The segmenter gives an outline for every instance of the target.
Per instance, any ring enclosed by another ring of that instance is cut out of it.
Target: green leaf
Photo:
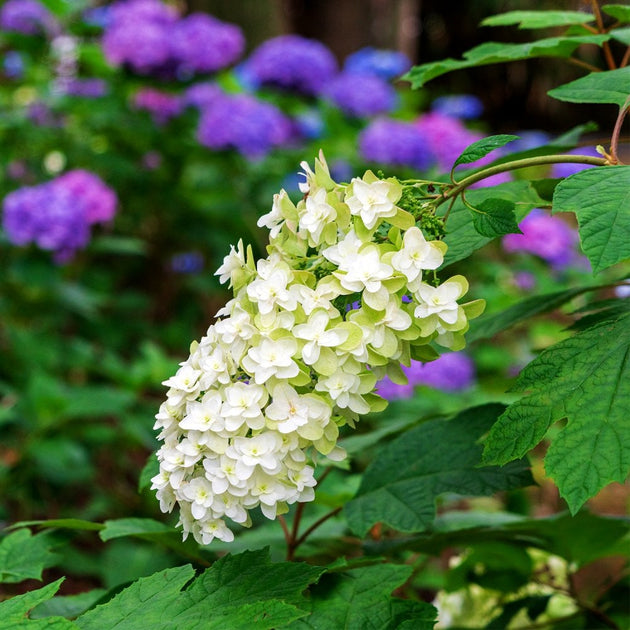
[[[518,24],[520,29],[532,29],[583,24],[594,20],[593,15],[584,12],[574,11],[530,11],[526,10],[522,11],[517,10],[504,13],[486,18],[481,22],[481,26],[501,26]]]
[[[42,571],[55,563],[57,556],[50,551],[52,544],[47,533],[41,533],[33,536],[29,529],[19,529],[5,536],[0,543],[0,583],[15,583],[30,579],[42,580]]]
[[[486,137],[469,145],[454,163],[453,168],[461,164],[466,164],[474,162],[484,157],[497,148],[499,148],[517,139],[519,136],[503,134]]]
[[[30,619],[41,619],[53,616],[58,616],[68,618],[74,618],[94,605],[106,595],[107,590],[100,588],[74,595],[62,596],[56,596],[39,604],[30,612]]]
[[[516,44],[491,42],[484,43],[464,53],[464,59],[456,60],[451,58],[414,67],[406,74],[402,78],[412,83],[414,89],[419,88],[432,79],[452,71],[485,65],[538,57],[556,57],[567,58],[580,46],[584,44],[591,44],[599,46],[611,37],[608,35],[583,35],[547,38],[536,41]]]
[[[528,395],[509,406],[492,428],[486,441],[484,463],[502,464],[524,455],[541,441],[553,422],[566,417],[568,423],[553,440],[545,460],[546,473],[555,480],[572,513],[576,512],[584,502],[610,482],[625,480],[630,466],[630,417],[627,412],[630,400],[630,314],[611,322],[603,322],[547,349],[525,368],[516,384],[515,391],[529,391]]]
[[[292,630],[329,630],[339,628],[347,630],[364,630],[370,628],[382,630],[396,630],[406,622],[413,622],[413,630],[430,630],[434,627],[437,611],[428,603],[403,600],[391,597],[392,591],[406,582],[412,571],[411,567],[390,564],[362,567],[341,573],[331,573],[323,577],[317,585],[311,588],[312,614],[289,625]]]
[[[559,100],[576,103],[608,103],[615,104],[622,108],[630,96],[630,66],[623,68],[600,72],[593,72],[583,77],[548,91],[549,95]]]
[[[503,199],[493,198],[488,198],[476,207],[470,207],[473,224],[477,232],[483,236],[491,238],[511,233],[521,233],[516,220],[515,209],[515,204],[511,201]]]
[[[147,518],[135,518],[131,517],[105,521],[104,526],[99,535],[102,541],[106,541],[115,538],[130,536],[158,534],[166,534],[179,533],[171,527],[163,523]]]
[[[630,7],[626,5],[612,4],[607,5],[603,5],[601,8],[602,11],[608,15],[622,22],[630,22]]]
[[[65,519],[59,519],[39,520],[25,521],[19,522],[12,526],[13,528],[18,527],[36,526],[44,528],[63,528],[79,530],[98,531],[104,528],[102,524],[80,519],[69,518]]]
[[[448,246],[444,264],[448,265],[468,257],[476,250],[489,243],[492,239],[478,233],[474,225],[471,213],[464,203],[459,198],[454,204],[448,217],[447,225],[447,233],[444,239]],[[485,200],[491,198],[498,198],[507,200],[515,203],[515,213],[517,222],[522,220],[530,210],[546,203],[537,193],[531,182],[523,180],[509,182],[488,188],[483,188],[467,191],[466,196],[468,203],[474,207],[478,207]]]
[[[58,590],[64,578],[60,579],[42,588],[25,593],[0,602],[0,630],[19,630],[23,628],[27,630],[76,630],[76,626],[72,622],[60,617],[49,617],[45,619],[33,620],[28,619],[27,615],[37,605],[51,598]]]
[[[574,212],[577,217],[582,248],[591,262],[595,273],[630,257],[630,166],[611,166],[584,170],[573,175],[560,183],[556,188],[553,199],[553,212]]]
[[[478,468],[482,448],[476,442],[490,427],[505,407],[491,404],[465,411],[451,420],[438,419],[426,422],[403,433],[384,448],[366,470],[356,497],[345,506],[345,514],[351,529],[362,536],[377,522],[383,522],[400,531],[407,532],[422,531],[428,528],[435,517],[435,501],[442,493],[449,492],[470,495],[487,495],[499,490],[524,486],[532,482],[526,463],[521,461],[507,468]]]
[[[480,339],[491,338],[495,335],[526,319],[552,310],[584,292],[596,289],[598,287],[585,287],[533,296],[517,303],[498,313],[483,314],[479,318],[472,321],[470,331],[466,333],[466,338],[469,343]]]
[[[108,602],[84,613],[75,622],[83,630],[132,630],[136,629],[167,630],[174,628],[202,628],[206,630],[244,630],[277,628],[309,613],[299,607],[308,605],[301,593],[326,570],[301,563],[270,563],[268,549],[224,556],[193,581],[194,571],[189,565],[160,572],[149,577],[139,579]]]
[[[157,457],[152,453],[148,458],[139,476],[138,485],[138,491],[141,492],[146,489],[149,490],[151,483],[151,479],[159,473],[159,463]]]
[[[630,46],[630,27],[625,27],[627,28],[614,29],[609,32],[612,39],[618,41],[627,46]]]

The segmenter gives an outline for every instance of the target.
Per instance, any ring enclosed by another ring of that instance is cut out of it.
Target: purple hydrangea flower
[[[55,251],[64,260],[70,253],[85,246],[89,239],[89,226],[81,204],[77,204],[76,200],[70,191],[49,182],[38,186],[21,188],[6,196],[3,205],[3,227],[10,241],[17,245],[25,245],[33,241],[40,249]]]
[[[127,2],[119,2],[111,6],[110,22],[104,33],[102,42],[105,55],[110,63],[117,66],[127,64],[135,71],[141,74],[149,74],[166,66],[171,58],[170,42],[177,15],[170,7],[156,0],[131,0]]]
[[[25,245],[32,242],[42,249],[53,251],[57,262],[65,262],[71,258],[77,250],[84,247],[89,241],[91,224],[111,219],[115,211],[116,198],[114,193],[95,175],[86,171],[77,170],[69,172],[55,180],[35,186],[23,187],[8,194],[3,201],[2,226],[10,241],[16,245]]]
[[[396,92],[389,83],[377,76],[343,72],[339,74],[331,81],[326,90],[327,97],[346,114],[353,117],[369,117],[384,113],[390,112],[396,108],[398,100]]]
[[[197,136],[201,144],[213,149],[235,149],[246,157],[254,159],[262,157],[275,147],[287,143],[295,133],[292,122],[275,106],[245,94],[226,95],[218,99],[201,113]]]
[[[48,9],[36,0],[7,0],[0,10],[0,29],[17,32],[27,35],[34,35],[44,32],[53,31],[56,27],[56,21]]]
[[[519,136],[518,139],[510,143],[507,148],[510,153],[514,153],[533,149],[547,145],[551,142],[551,137],[549,133],[541,130],[525,130],[515,132],[515,135]]]
[[[483,112],[483,105],[480,99],[474,95],[466,94],[457,94],[438,97],[431,104],[431,110],[440,114],[461,119],[477,119]]]
[[[474,363],[471,358],[460,352],[451,352],[443,354],[435,360],[428,363],[412,360],[410,367],[403,366],[403,372],[407,375],[408,383],[404,385],[395,384],[387,376],[377,383],[376,390],[379,395],[389,400],[400,398],[407,398],[412,397],[415,386],[421,385],[444,391],[452,392],[465,390],[473,385],[475,378],[475,370]]]
[[[108,94],[109,90],[109,86],[105,80],[96,78],[83,78],[74,77],[65,80],[63,84],[63,90],[66,94],[86,98],[99,98]]]
[[[449,171],[460,154],[471,144],[483,138],[483,134],[468,129],[459,119],[436,112],[429,112],[420,117],[415,124],[424,134],[428,141],[430,149],[437,159],[437,166],[442,171]],[[512,180],[510,173],[506,172],[485,179],[470,187],[479,187],[492,186]],[[471,168],[479,168],[493,161],[501,154],[495,151],[467,166]]]
[[[311,96],[320,94],[337,72],[337,63],[333,54],[323,43],[296,35],[283,35],[268,40],[255,49],[246,63],[248,75],[251,81],[288,90],[293,90]]]
[[[117,197],[114,191],[106,185],[100,177],[93,173],[82,169],[76,169],[67,172],[54,180],[55,185],[69,191],[82,206],[88,224],[110,221],[115,215],[117,203]]]
[[[370,47],[365,47],[348,56],[345,60],[344,65],[344,70],[350,73],[367,74],[380,77],[381,79],[390,80],[401,75],[411,68],[411,62],[405,54],[401,52],[390,50],[381,50]]]
[[[434,161],[431,146],[422,130],[416,124],[385,118],[380,118],[371,122],[362,132],[359,137],[359,148],[362,159],[386,166],[405,166],[421,170],[428,168]]]
[[[588,168],[593,168],[593,165],[574,163],[560,163],[552,165],[551,176],[555,178],[565,178]],[[567,154],[580,155],[585,155],[595,157],[601,157],[601,154],[598,153],[595,147],[578,147],[578,148],[568,151]]]
[[[242,31],[238,26],[223,22],[209,15],[201,13],[194,13],[177,22],[171,36],[170,42],[172,54],[176,61],[180,73],[184,74],[207,73],[215,72],[232,64],[242,55],[245,45],[245,41]]]
[[[179,96],[151,88],[141,88],[135,95],[133,101],[135,108],[148,111],[157,125],[162,125],[180,114],[183,108],[183,103]]]
[[[182,98],[184,106],[189,106],[201,109],[211,106],[216,100],[225,94],[221,88],[216,84],[209,82],[205,82],[192,85],[186,90]]]
[[[576,248],[578,237],[575,230],[568,225],[565,221],[558,217],[551,216],[542,210],[535,209],[518,225],[523,234],[509,234],[504,237],[502,243],[504,250],[508,252],[527,252],[538,256],[546,261],[555,269],[562,269],[576,262]]]
[[[424,363],[412,361],[410,368],[402,367],[407,375],[410,383],[414,385],[422,385],[445,391],[462,391],[473,385],[475,377],[475,368],[473,360],[463,352],[446,352],[432,362]]]
[[[295,116],[295,121],[297,129],[301,136],[308,139],[316,139],[321,137],[325,131],[325,123],[318,109],[312,108],[301,112]]]

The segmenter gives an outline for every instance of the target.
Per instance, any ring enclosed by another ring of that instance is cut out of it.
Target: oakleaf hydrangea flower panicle
[[[54,252],[56,261],[62,263],[70,260],[77,250],[86,246],[89,240],[91,224],[110,220],[114,215],[116,207],[116,195],[97,176],[87,171],[75,170],[67,173],[49,182],[35,186],[21,188],[8,194],[3,201],[2,226],[12,244],[23,246],[32,242],[42,249]]]
[[[250,159],[262,158],[274,148],[289,143],[295,132],[292,121],[273,105],[246,94],[229,95],[225,94],[212,101],[207,107],[202,108],[196,137],[201,144],[214,150],[233,149]]]
[[[17,32],[27,35],[36,35],[41,33],[52,32],[56,30],[57,26],[56,20],[50,12],[43,4],[36,0],[7,0],[0,9],[0,30]]]
[[[151,481],[163,511],[177,509],[184,536],[192,535],[200,544],[235,538],[228,524],[251,525],[250,510],[257,508],[270,520],[287,511],[291,504],[314,499],[315,461],[324,457],[337,461],[346,455],[337,444],[340,427],[354,425],[364,413],[384,409],[386,401],[373,392],[377,381],[387,376],[395,383],[407,382],[402,366],[410,366],[412,360],[429,360],[437,355],[427,344],[433,342],[455,350],[463,347],[469,319],[483,311],[482,300],[460,304],[468,284],[462,276],[455,276],[438,285],[433,272],[442,265],[446,246],[443,242],[427,240],[411,214],[399,206],[404,186],[395,178],[381,179],[370,171],[346,184],[337,184],[332,178],[322,155],[313,168],[303,162],[305,180],[299,184],[303,197],[296,205],[283,189],[274,196],[271,209],[257,224],[270,230],[267,257],[257,261],[241,241],[229,251],[217,273],[221,282],[230,284],[234,296],[220,311],[204,337],[191,345],[191,354],[164,384],[169,389],[155,419],[161,445],[157,455],[160,471]]]
[[[282,35],[266,41],[254,50],[245,63],[248,83],[274,87],[311,96],[316,96],[323,92],[328,83],[336,74],[338,69],[337,62],[332,52],[321,42],[296,35]]]
[[[349,116],[358,118],[369,117],[393,111],[398,103],[398,95],[391,84],[377,76],[357,74],[342,72],[331,81],[326,89],[326,95],[336,106]]]
[[[508,252],[527,252],[538,256],[547,262],[553,269],[560,270],[578,262],[582,257],[577,253],[578,237],[576,230],[572,228],[560,217],[550,215],[541,209],[534,209],[518,224],[522,234],[509,234],[504,237],[502,243],[504,250]]]
[[[424,132],[412,123],[388,118],[377,118],[368,124],[359,136],[359,149],[361,157],[369,163],[373,163],[381,166],[398,167],[402,166],[420,170],[428,169],[432,165],[435,159],[428,139]]]
[[[411,68],[411,62],[407,56],[403,53],[398,51],[377,49],[372,47],[365,47],[348,56],[345,60],[343,68],[345,72],[356,74],[369,75],[377,76],[385,80],[391,80],[397,78]]]

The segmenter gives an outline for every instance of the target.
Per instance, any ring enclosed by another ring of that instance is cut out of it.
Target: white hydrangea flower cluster
[[[447,246],[441,241],[427,241],[412,215],[396,205],[404,188],[395,178],[379,179],[370,171],[346,185],[336,184],[332,179],[322,155],[312,171],[304,162],[306,181],[300,186],[305,198],[295,205],[284,190],[274,196],[272,210],[258,221],[271,232],[267,258],[255,262],[250,248],[233,247],[217,272],[222,282],[230,282],[235,296],[217,314],[217,320],[199,342],[192,343],[190,356],[164,385],[170,389],[155,419],[162,445],[157,454],[161,471],[152,480],[163,512],[178,506],[184,537],[191,533],[198,542],[205,545],[214,539],[234,540],[225,518],[244,526],[251,524],[249,512],[258,506],[270,520],[287,511],[290,504],[314,499],[314,457],[342,460],[346,453],[336,445],[340,426],[353,426],[361,414],[383,409],[387,403],[373,392],[376,381],[386,375],[399,384],[406,382],[400,364],[410,365],[410,359],[430,360],[438,355],[428,344],[432,341],[452,349],[462,348],[469,319],[484,310],[482,301],[457,304],[468,288],[465,278],[456,275],[438,286],[425,280],[423,273],[440,267]]]

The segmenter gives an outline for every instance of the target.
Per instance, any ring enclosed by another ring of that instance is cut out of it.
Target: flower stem
[[[605,158],[583,155],[547,155],[521,159],[508,162],[490,167],[477,172],[463,179],[443,193],[442,199],[437,202],[436,207],[442,203],[455,197],[468,187],[491,176],[508,171],[535,166],[559,163],[572,163],[587,164],[597,166],[603,166],[611,163]]]
[[[598,31],[603,34],[607,32],[606,28],[604,26],[598,0],[591,0],[592,10],[597,23]],[[602,47],[608,68],[611,70],[617,67],[613,57],[609,43],[609,42],[603,42]]]
[[[615,125],[611,139],[610,152],[611,157],[615,163],[619,162],[617,151],[621,130],[624,119],[630,108],[630,95],[626,100],[624,104],[620,109]]]

